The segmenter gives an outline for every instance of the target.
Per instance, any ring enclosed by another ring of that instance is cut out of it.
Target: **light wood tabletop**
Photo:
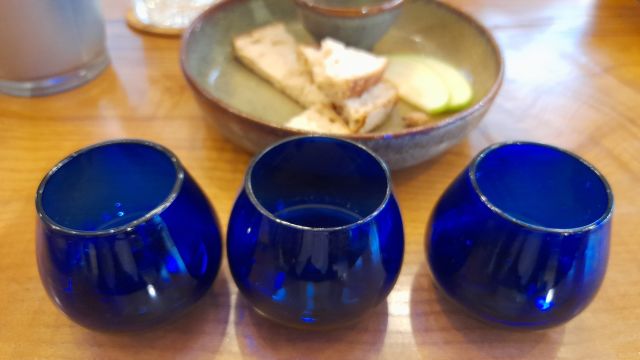
[[[104,0],[111,65],[102,75],[82,88],[53,96],[29,99],[0,96],[0,358],[138,359],[147,358],[315,358],[338,359],[376,358],[403,359],[640,359],[640,126],[640,2],[628,0],[447,0],[476,17],[492,31],[504,53],[506,64],[504,86],[484,121],[466,140],[432,161],[393,174],[395,190],[404,218],[407,248],[399,280],[386,301],[360,323],[339,330],[307,332],[277,326],[255,314],[239,295],[225,261],[212,289],[193,310],[169,325],[143,333],[105,334],[86,330],[66,318],[47,297],[39,280],[35,259],[35,190],[44,173],[65,155],[84,146],[107,139],[127,137],[151,139],[172,149],[201,185],[217,211],[222,225],[227,221],[251,155],[225,140],[205,119],[180,70],[178,56],[180,39],[148,36],[130,30],[124,21],[128,0]],[[610,180],[616,200],[608,274],[599,293],[587,310],[565,325],[545,331],[521,332],[493,328],[468,317],[439,296],[428,273],[424,248],[425,223],[439,195],[479,150],[494,142],[515,139],[539,141],[567,148],[592,162]]]

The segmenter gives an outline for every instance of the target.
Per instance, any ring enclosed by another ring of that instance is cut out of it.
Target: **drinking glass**
[[[55,166],[43,179],[37,191],[36,207],[39,220],[37,228],[37,261],[42,283],[53,302],[73,320],[87,327],[105,330],[124,330],[144,328],[165,321],[195,303],[210,287],[219,268],[221,257],[221,238],[215,213],[201,190],[173,153],[157,144],[141,140],[116,140],[88,147],[70,155]]]
[[[56,93],[80,86],[94,78],[108,66],[109,60],[106,50],[104,20],[101,13],[98,0],[0,0],[0,93],[18,96],[38,96]]]
[[[384,36],[399,16],[404,0],[295,0],[304,27],[318,42],[328,37],[339,40],[348,45],[364,49],[372,49],[377,42]]]
[[[447,296],[481,319],[519,328],[543,328],[562,324],[580,313],[591,301],[602,283],[607,264],[613,205],[612,192],[604,177],[591,165],[574,154],[549,145],[527,142],[511,142],[493,145],[482,151],[446,190],[433,211],[427,235],[427,254],[432,274],[437,284]]]
[[[333,327],[354,321],[385,299],[395,283],[401,267],[404,244],[402,221],[396,201],[391,192],[391,181],[387,167],[382,160],[360,145],[344,140],[318,136],[290,138],[269,148],[255,158],[247,171],[243,188],[234,205],[228,228],[227,248],[229,264],[233,277],[241,292],[258,312],[275,321],[297,327]]]
[[[183,30],[199,15],[207,8],[222,0],[133,0],[133,4],[131,13],[136,22],[142,24],[146,30],[153,32],[151,29]]]

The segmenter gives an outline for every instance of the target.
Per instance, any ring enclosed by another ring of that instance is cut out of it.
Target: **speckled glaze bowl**
[[[348,45],[366,49],[371,49],[389,29],[393,24],[400,13],[403,0],[358,0],[354,1],[332,0],[294,0],[298,7],[301,20],[306,30],[318,41],[328,37],[342,41]]]
[[[277,21],[285,23],[289,32],[301,42],[312,43],[313,39],[302,24],[293,1],[271,0],[226,0],[210,8],[194,21],[184,35],[181,53],[181,66],[187,80],[208,118],[226,138],[252,152],[257,152],[275,142],[289,136],[306,135],[310,133],[286,128],[282,124],[305,109],[249,70],[234,58],[231,41],[234,36]],[[390,119],[371,133],[340,136],[365,145],[382,157],[392,169],[412,166],[438,155],[462,140],[483,118],[498,92],[503,77],[503,63],[500,51],[492,36],[485,28],[463,12],[443,3],[424,0],[404,1],[402,12],[393,25],[372,51],[379,54],[408,53],[427,54],[452,64],[471,78],[474,95],[471,106],[462,111],[440,115],[428,124],[412,128],[404,128],[401,117],[392,115]],[[395,111],[402,111],[404,106],[400,102]]]

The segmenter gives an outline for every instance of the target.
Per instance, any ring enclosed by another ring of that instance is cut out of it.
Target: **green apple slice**
[[[448,106],[448,110],[459,110],[469,105],[471,102],[473,95],[471,85],[462,73],[450,65],[442,61],[429,57],[417,55],[407,55],[406,57],[417,62],[421,62],[426,65],[431,67],[440,75],[450,91],[450,97]]]
[[[441,113],[447,110],[450,99],[450,92],[440,75],[435,72],[432,67],[404,56],[388,56],[389,63],[385,75],[385,79],[394,84],[398,89],[399,95],[401,99],[425,111],[430,114],[436,114]]]
[[[438,60],[431,58],[424,58],[425,63],[433,67],[442,77],[449,89],[450,95],[448,110],[453,111],[462,109],[470,105],[473,97],[473,91],[470,83],[462,73],[450,65]]]
[[[449,90],[450,95],[447,110],[452,111],[463,109],[471,103],[473,96],[473,91],[470,83],[462,73],[450,65],[444,62],[434,58],[415,54],[394,55],[395,58],[401,58],[405,61],[412,61],[426,65],[432,68],[441,78]]]

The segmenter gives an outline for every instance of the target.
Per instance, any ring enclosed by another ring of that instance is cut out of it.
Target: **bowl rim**
[[[109,236],[119,233],[130,231],[137,226],[148,221],[165,210],[173,203],[181,189],[184,181],[185,173],[184,166],[173,152],[164,146],[148,140],[123,138],[124,139],[113,139],[93,144],[82,148],[71,153],[55,164],[42,179],[37,189],[35,202],[37,215],[46,226],[55,231],[75,236],[90,237],[98,237]],[[108,146],[116,144],[136,144],[153,148],[166,156],[172,163],[176,171],[175,181],[168,195],[157,205],[143,215],[123,225],[103,230],[97,230],[93,231],[73,229],[59,224],[47,215],[43,207],[42,200],[43,193],[49,179],[66,164],[78,156],[100,147]]]
[[[383,1],[379,4],[370,6],[350,7],[344,7],[321,5],[313,3],[311,0],[293,0],[299,8],[311,11],[320,14],[328,16],[344,18],[354,18],[367,17],[376,15],[393,10],[397,8],[404,3],[405,0],[387,0]]]
[[[280,225],[303,231],[320,232],[328,232],[349,230],[371,221],[381,213],[387,206],[393,197],[392,190],[392,180],[389,169],[384,160],[372,151],[363,145],[352,141],[337,137],[322,135],[304,135],[298,136],[288,137],[272,144],[256,155],[251,161],[247,168],[243,183],[243,189],[249,199],[259,212],[270,220]],[[375,160],[380,166],[383,172],[386,182],[385,194],[379,205],[362,218],[357,221],[342,226],[326,227],[314,227],[301,225],[289,222],[280,218],[263,206],[254,193],[251,179],[254,167],[265,155],[278,147],[286,144],[306,140],[322,140],[347,144],[361,151]]]
[[[339,135],[340,138],[355,141],[371,141],[410,137],[429,133],[450,127],[472,116],[481,112],[495,99],[502,84],[504,76],[504,58],[496,40],[488,29],[474,18],[462,10],[449,4],[435,1],[431,3],[453,13],[461,18],[477,30],[480,35],[485,38],[494,54],[497,61],[498,73],[496,78],[488,93],[475,104],[461,111],[452,113],[437,122],[391,132],[381,133],[347,134]],[[196,94],[202,97],[231,114],[238,120],[246,125],[258,127],[263,131],[274,133],[287,134],[287,136],[302,136],[317,134],[311,132],[279,126],[263,121],[236,108],[226,103],[201,86],[198,81],[190,72],[187,67],[187,60],[189,56],[188,49],[189,40],[193,33],[200,29],[209,17],[223,10],[228,6],[241,2],[251,0],[222,0],[206,10],[195,19],[183,34],[181,41],[180,58],[180,67],[189,85],[195,90]],[[337,136],[334,134],[320,133],[316,135]]]
[[[564,235],[569,235],[578,234],[593,230],[600,225],[608,222],[612,217],[614,210],[614,199],[613,192],[608,182],[602,173],[595,168],[596,167],[580,156],[568,150],[548,144],[532,141],[515,140],[511,141],[498,142],[485,148],[473,158],[465,173],[468,176],[474,191],[478,196],[483,204],[488,207],[490,211],[496,214],[510,222],[515,223],[525,228],[541,232],[552,233],[560,233]],[[541,147],[553,150],[573,158],[581,163],[591,171],[602,181],[607,197],[608,202],[606,209],[602,215],[595,220],[585,225],[572,228],[555,228],[532,224],[511,215],[492,203],[486,196],[481,189],[476,178],[476,170],[478,165],[488,154],[497,149],[507,146],[513,146],[532,145],[537,147]]]

